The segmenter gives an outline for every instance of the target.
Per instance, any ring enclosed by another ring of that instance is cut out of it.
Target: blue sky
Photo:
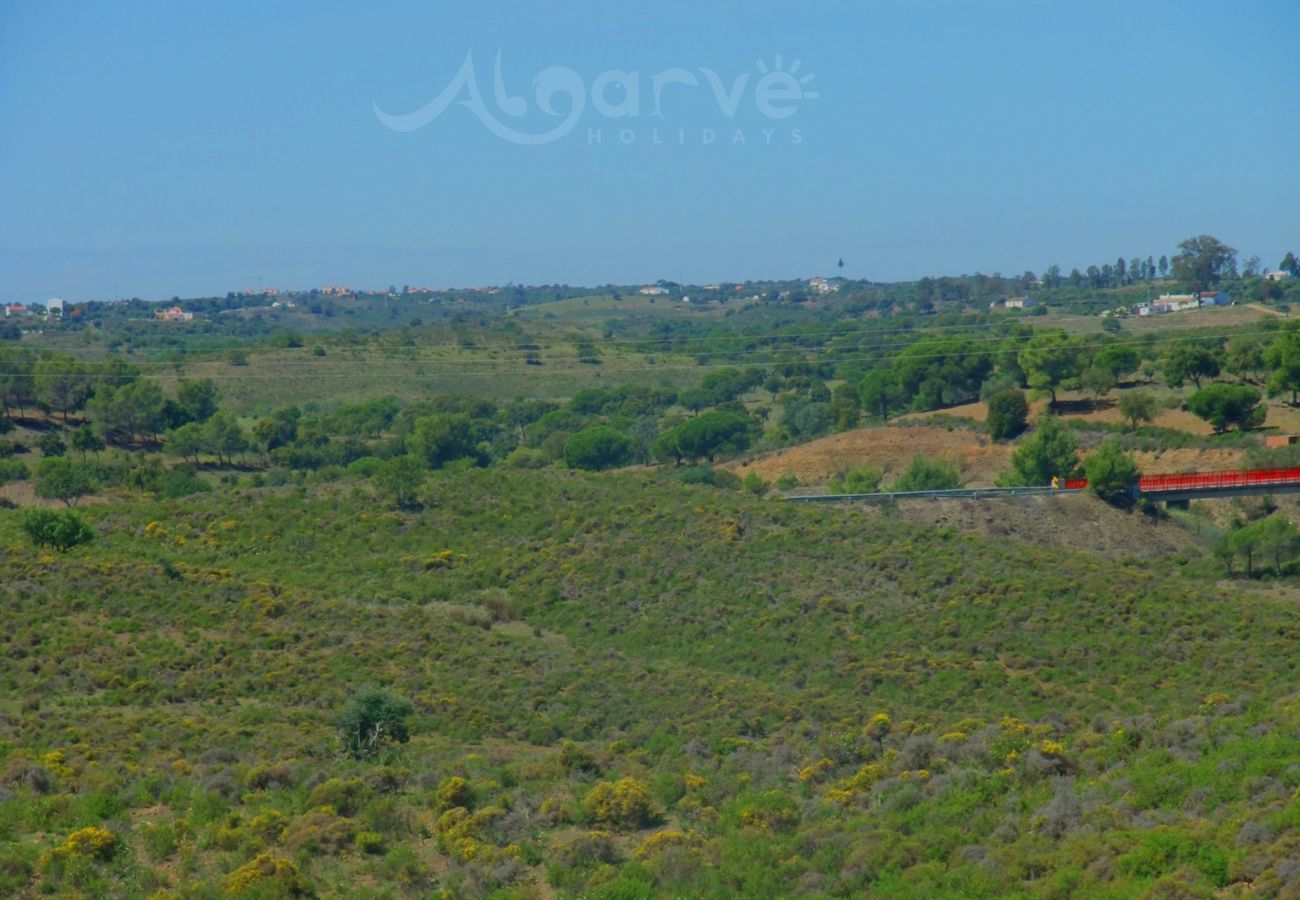
[[[1179,239],[1207,231],[1271,265],[1300,244],[1299,5],[1289,0],[1063,3],[1046,0],[890,0],[886,2],[659,2],[634,13],[612,3],[263,3],[65,2],[8,0],[0,6],[0,298],[18,300],[193,296],[261,286],[635,282],[664,278],[704,281],[829,274],[842,256],[846,275],[884,280],[978,271],[1011,273],[1172,252]],[[547,144],[523,145],[494,134],[468,106],[453,105],[420,129],[394,132],[374,112],[407,115],[431,102],[453,81],[470,53],[485,113],[520,134],[541,134],[566,121],[571,94],[557,93],[550,117],[539,109],[533,77],[552,66],[570,70],[548,80],[579,92],[585,107],[572,130]],[[819,96],[769,103],[789,116],[771,119],[756,103],[761,59],[771,72],[779,55]],[[617,76],[592,100],[601,74],[639,73],[638,110],[631,109]],[[697,83],[665,85],[660,118],[652,115],[655,75],[682,69]],[[704,69],[739,94],[732,116],[716,98]],[[505,97],[505,107],[495,99],[494,65],[499,52]]]

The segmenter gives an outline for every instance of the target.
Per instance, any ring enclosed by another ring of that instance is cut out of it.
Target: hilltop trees
[[[1279,264],[1279,269],[1287,272],[1293,277],[1300,278],[1300,261],[1293,252],[1289,251]]]
[[[1205,291],[1218,284],[1223,278],[1236,275],[1237,251],[1208,234],[1183,240],[1179,245],[1181,252],[1173,257],[1172,267],[1175,278],[1193,291]]]

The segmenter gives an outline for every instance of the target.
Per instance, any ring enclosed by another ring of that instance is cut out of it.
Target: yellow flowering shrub
[[[269,853],[262,853],[226,877],[223,886],[226,893],[237,895],[252,891],[265,892],[273,885],[281,892],[295,897],[311,893],[310,885],[292,860]]]
[[[635,852],[636,859],[644,860],[658,855],[669,850],[678,849],[697,851],[701,842],[699,835],[695,831],[685,832],[677,830],[667,829],[655,833],[645,840]]]
[[[467,780],[458,776],[452,776],[442,781],[437,789],[436,800],[437,808],[445,810],[457,807],[468,807],[472,802],[472,791]]]
[[[814,782],[819,781],[825,777],[829,770],[833,768],[834,764],[829,758],[823,757],[800,771],[799,777],[802,782]]]
[[[601,782],[590,791],[583,804],[594,820],[616,827],[644,827],[653,819],[653,805],[646,785],[630,777],[625,777],[615,782]]]

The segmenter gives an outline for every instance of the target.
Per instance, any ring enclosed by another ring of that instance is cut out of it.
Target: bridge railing
[[[1231,471],[1144,476],[1139,481],[1139,491],[1143,494],[1152,494],[1210,489],[1222,489],[1296,485],[1300,484],[1300,467],[1290,467]]]

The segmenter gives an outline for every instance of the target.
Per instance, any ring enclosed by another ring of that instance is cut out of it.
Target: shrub
[[[878,491],[883,474],[882,470],[874,468],[861,468],[851,470],[843,474],[833,477],[828,483],[828,488],[831,493],[844,493],[848,494],[871,493]]]
[[[915,455],[908,467],[891,488],[895,491],[914,491],[954,489],[960,487],[961,481],[956,469],[945,461]]]
[[[440,782],[436,796],[437,809],[447,810],[459,807],[470,808],[473,802],[473,792],[467,780],[458,776],[452,776]]]
[[[286,894],[290,896],[304,896],[312,893],[310,884],[301,873],[296,863],[288,859],[266,851],[230,874],[224,881],[224,888],[228,893],[237,895],[252,892],[260,896],[274,896],[278,894]]]
[[[1138,482],[1139,474],[1136,464],[1131,456],[1123,452],[1116,440],[1112,439],[1106,441],[1086,459],[1084,467],[1089,490],[1103,499],[1113,503],[1131,502],[1130,488]]]
[[[778,791],[771,791],[761,794],[753,795],[739,804],[738,812],[739,824],[744,827],[770,831],[783,831],[791,828],[798,824],[800,817],[798,806],[793,799]]]
[[[346,468],[346,472],[350,475],[364,477],[371,477],[375,475],[383,463],[383,460],[375,456],[364,456],[349,463]]]
[[[505,460],[506,465],[518,469],[537,469],[545,467],[550,462],[544,451],[530,448],[520,447],[510,453]]]
[[[30,509],[25,512],[20,520],[20,525],[34,544],[39,547],[47,546],[65,552],[76,546],[89,543],[95,539],[95,532],[79,515],[71,511],[56,511],[45,509]]]
[[[67,451],[67,447],[65,443],[57,432],[48,432],[39,439],[38,445],[43,455],[48,458],[61,457],[65,455]]]
[[[648,826],[654,819],[652,801],[647,787],[641,782],[630,777],[624,777],[615,782],[601,782],[590,791],[584,801],[584,808],[594,820],[616,828],[636,828]]]
[[[742,482],[738,475],[724,469],[716,469],[707,465],[701,465],[688,468],[682,471],[677,477],[681,483],[691,485],[704,485],[729,490],[737,490],[741,488]]]
[[[381,834],[371,831],[360,831],[354,837],[355,846],[358,852],[369,855],[382,855],[385,851],[384,839]]]
[[[368,687],[355,697],[339,718],[340,735],[346,752],[359,759],[374,755],[385,745],[393,742],[403,743],[409,740],[408,718],[413,710],[412,703],[386,690]]]
[[[10,482],[26,480],[29,477],[30,473],[27,467],[22,461],[14,459],[0,459],[0,485]]]
[[[992,440],[1008,440],[1017,436],[1026,429],[1029,407],[1022,391],[1016,390],[1005,390],[994,395],[988,401],[987,427]]]

